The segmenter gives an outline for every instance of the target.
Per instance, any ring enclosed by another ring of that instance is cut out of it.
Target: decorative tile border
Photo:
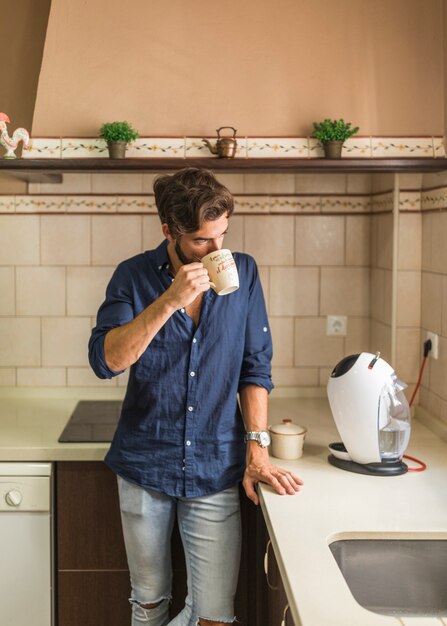
[[[443,137],[358,137],[354,136],[346,141],[342,153],[342,158],[392,158],[413,157],[440,158],[446,156]],[[235,158],[324,158],[324,153],[322,147],[318,140],[311,137],[255,137],[237,136],[238,147]],[[23,149],[23,158],[91,158],[106,157],[108,154],[105,142],[98,138],[45,138],[37,137],[31,139],[28,148]],[[199,137],[141,137],[129,145],[126,153],[128,157],[136,158],[167,157],[188,158],[212,156],[208,148]],[[213,145],[216,141],[216,136],[207,137]]]
[[[261,214],[265,215],[286,214],[323,214],[328,213],[347,214],[372,214],[393,211],[393,191],[373,194],[314,194],[310,195],[288,194],[233,194],[235,202],[235,214],[240,215]],[[0,194],[0,214],[112,214],[121,213],[147,215],[157,215],[154,194],[90,194],[56,194],[50,195],[32,194],[28,195],[24,194],[13,196]],[[399,197],[399,210],[403,212],[416,212],[447,209],[447,187],[423,191],[401,191]]]

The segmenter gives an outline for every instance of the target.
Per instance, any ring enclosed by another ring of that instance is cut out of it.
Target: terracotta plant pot
[[[329,159],[340,159],[342,151],[343,143],[345,142],[339,141],[329,141],[325,143],[324,142],[323,146],[325,157]]]
[[[123,141],[112,142],[108,143],[109,157],[113,159],[124,159],[127,147],[127,142]]]

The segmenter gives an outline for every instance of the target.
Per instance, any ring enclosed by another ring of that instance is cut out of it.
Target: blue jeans
[[[132,587],[132,626],[167,626],[195,626],[200,618],[214,621],[230,623],[234,621],[234,601],[239,569],[241,545],[241,530],[239,492],[237,486],[209,496],[190,498],[177,498],[140,487],[118,477],[118,484],[123,531]],[[183,610],[170,622],[168,615],[172,576],[171,555],[171,536],[176,514],[185,553],[188,591]],[[140,605],[159,603],[155,608],[144,608]]]

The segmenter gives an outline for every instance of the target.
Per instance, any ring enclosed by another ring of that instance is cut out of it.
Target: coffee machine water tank
[[[343,461],[338,463],[329,457],[331,463],[348,470],[363,473],[382,474],[403,473],[407,468],[401,460],[410,438],[410,409],[403,391],[407,386],[398,379],[392,367],[377,354],[364,352],[346,357],[335,366],[328,381],[327,391],[332,413],[346,450],[338,455]],[[337,447],[343,444],[330,444],[336,447],[330,451],[337,459]],[[349,466],[350,461],[354,467]]]

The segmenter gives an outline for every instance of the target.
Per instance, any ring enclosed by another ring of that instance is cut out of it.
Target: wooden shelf
[[[122,173],[127,172],[153,172],[172,171],[190,166],[203,167],[222,172],[281,173],[348,173],[437,172],[447,170],[447,158],[396,158],[370,159],[346,158],[334,160],[321,159],[273,158],[222,159],[210,157],[196,158],[128,158],[120,160],[105,158],[51,159],[28,159],[0,160],[0,172],[31,182],[61,182],[63,173],[76,172]]]

